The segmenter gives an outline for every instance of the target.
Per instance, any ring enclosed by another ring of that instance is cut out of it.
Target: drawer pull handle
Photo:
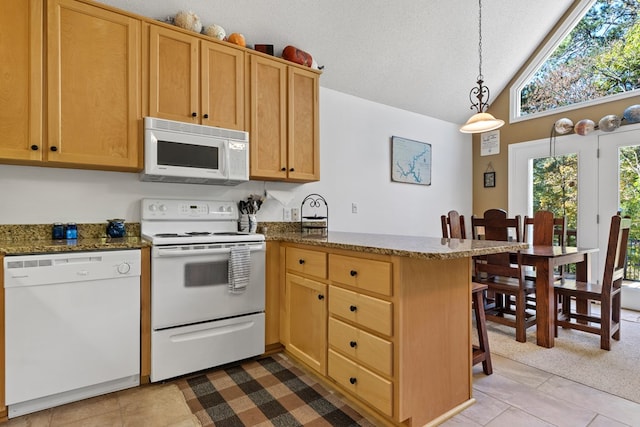
[[[195,118],[196,116],[197,118],[197,113],[196,112],[192,112],[191,116]]]
[[[31,146],[31,150],[36,151],[39,149],[38,145],[34,145],[36,144],[32,145]]]
[[[354,277],[358,275],[356,274],[358,274],[356,270],[351,270],[350,272],[350,276]]]
[[[318,297],[319,300],[323,300],[325,298],[323,294],[319,294]]]
[[[350,341],[349,345],[351,346],[349,347],[356,348],[357,346],[357,342],[355,341]]]
[[[357,381],[358,380],[354,377],[350,377],[349,381],[350,383],[355,385]]]
[[[301,265],[305,263],[305,260],[303,259],[299,259],[299,264],[301,264]]]
[[[350,311],[352,312],[356,312],[357,310],[357,306],[351,305],[350,307]]]
[[[204,114],[203,116],[206,120],[207,118],[208,120],[209,116],[208,114]]]

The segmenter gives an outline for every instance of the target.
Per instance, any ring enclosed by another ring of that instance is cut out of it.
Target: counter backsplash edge
[[[53,224],[0,224],[0,241],[48,240],[51,240]],[[77,223],[78,239],[98,239],[108,237],[106,232],[107,222],[103,223]],[[140,237],[140,223],[126,223],[126,237]]]

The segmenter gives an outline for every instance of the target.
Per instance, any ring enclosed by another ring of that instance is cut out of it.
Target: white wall
[[[472,153],[470,136],[459,133],[457,125],[367,101],[321,87],[320,95],[321,139],[321,182],[305,184],[253,181],[233,187],[140,182],[136,173],[126,173],[5,165],[0,165],[0,224],[30,224],[74,221],[80,223],[99,222],[118,217],[134,223],[140,220],[139,200],[144,197],[195,198],[238,201],[253,193],[262,193],[265,189],[285,191],[292,198],[287,207],[299,207],[306,194],[315,193],[323,194],[329,205],[329,229],[333,231],[375,232],[386,234],[423,235],[440,236],[439,216],[452,208],[469,215],[472,207]],[[428,186],[390,182],[390,138],[395,135],[432,144],[432,185]],[[269,197],[258,214],[258,221],[282,221],[283,204]],[[351,214],[351,202],[358,203],[358,214]]]

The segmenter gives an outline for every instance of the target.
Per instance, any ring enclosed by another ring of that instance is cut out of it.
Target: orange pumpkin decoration
[[[233,33],[228,36],[227,41],[234,44],[244,47],[246,47],[246,42],[245,38],[242,34],[238,33]]]

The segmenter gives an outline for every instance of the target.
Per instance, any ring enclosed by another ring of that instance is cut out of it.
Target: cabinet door
[[[319,146],[319,88],[318,75],[313,72],[289,66],[288,78],[288,180],[305,182],[310,181],[318,181],[320,177]]]
[[[326,289],[326,284],[307,279],[291,274],[286,274],[286,284],[288,323],[288,337],[286,345],[288,351],[321,374],[326,375],[327,318]]]
[[[199,38],[157,25],[149,25],[149,32],[149,116],[186,122],[200,123],[201,113],[198,108],[199,102],[199,71],[198,64]]]
[[[221,45],[213,42],[201,41],[201,86],[200,90],[201,102],[200,112],[202,116],[201,123],[206,125],[241,130],[245,130],[244,115],[244,69],[245,65],[244,52],[238,49]]]
[[[250,54],[250,179],[285,180],[287,176],[287,152],[286,148],[287,138],[286,132],[287,114],[286,98],[287,72],[287,66],[279,62]]]
[[[42,160],[42,53],[43,43],[42,2],[37,0],[2,1],[0,17],[0,86],[0,133],[0,157],[4,160]]]
[[[139,170],[142,166],[140,118],[140,21],[108,10],[72,0],[49,0],[47,13],[48,33],[48,151],[46,155],[48,162],[99,169],[126,170]]]

